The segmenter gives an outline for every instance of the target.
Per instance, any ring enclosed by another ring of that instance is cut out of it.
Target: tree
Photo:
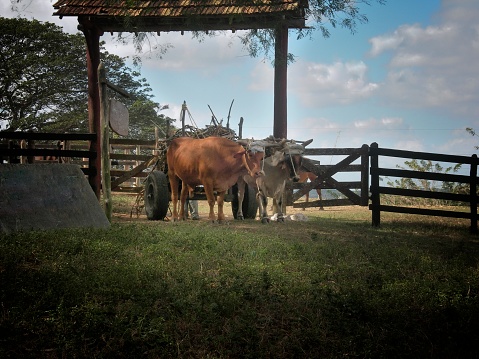
[[[0,30],[2,34],[0,38],[0,119],[7,124],[8,130],[31,130],[38,129],[41,124],[55,120],[55,114],[72,106],[77,99],[82,96],[87,80],[73,75],[80,73],[85,66],[83,40],[78,36],[64,34],[61,29],[53,24],[21,19],[10,19],[0,18]]]
[[[357,24],[367,23],[368,20],[366,15],[360,12],[361,5],[369,5],[373,2],[380,4],[385,4],[387,0],[307,0],[308,5],[305,9],[305,16],[309,21],[307,29],[297,29],[296,34],[298,39],[306,37],[310,38],[314,35],[316,30],[320,31],[323,37],[330,37],[329,25],[335,28],[339,26],[347,29],[354,33],[357,31]],[[252,29],[239,36],[244,47],[253,58],[263,54],[269,59],[274,51],[275,29]],[[133,42],[137,51],[141,51],[143,44],[149,42],[149,35],[135,30],[133,38]],[[128,7],[140,0],[108,0],[115,2],[121,2],[121,6]],[[33,0],[9,0],[13,9],[17,9],[16,5],[23,2],[26,3]],[[206,36],[207,32],[194,32],[194,37],[201,39]],[[201,25],[200,23],[201,19],[193,15],[189,20],[197,25]],[[239,3],[257,3],[257,0],[235,0]],[[125,41],[125,37],[120,34],[118,36],[119,41]],[[170,47],[167,45],[162,48],[161,52],[164,53]],[[215,36],[216,31],[208,31],[209,36]],[[129,25],[130,19],[124,19],[126,28]],[[289,54],[288,59],[293,61],[294,57],[293,54]],[[194,0],[198,2],[202,0]],[[316,22],[316,26],[312,23]]]
[[[167,138],[167,122],[172,120],[157,112],[162,111],[160,110],[167,108],[167,106],[161,107],[150,100],[140,100],[142,99],[135,101],[129,109],[129,116],[130,122],[129,133],[129,137],[141,139],[154,139],[155,131],[155,127],[159,127],[160,137]]]
[[[51,23],[44,23],[34,20],[0,18],[0,30],[2,34],[0,38],[0,123],[6,124],[8,131],[25,130],[59,132],[88,131],[87,87],[87,77],[84,36],[80,34],[73,35],[62,33],[62,29]],[[128,107],[141,100],[145,106],[150,106],[150,114],[155,114],[154,121],[165,122],[166,118],[158,117],[155,110],[160,105],[152,101],[151,89],[145,78],[140,77],[140,73],[127,67],[123,58],[107,52],[102,47],[101,56],[107,70],[108,80],[131,94],[131,99],[119,98],[117,93],[110,92],[110,97],[116,97]],[[131,126],[139,128],[133,121],[139,120],[139,116],[134,116]],[[140,124],[148,123],[147,119],[141,119]],[[136,132],[146,133],[137,129]]]
[[[312,38],[316,31],[319,29],[323,37],[328,38],[331,34],[327,25],[328,24],[335,28],[339,26],[347,29],[354,34],[357,30],[357,24],[367,23],[368,20],[365,14],[360,13],[359,8],[360,4],[370,5],[372,1],[376,2],[380,4],[385,4],[386,0],[308,0],[309,6],[306,10],[306,18],[314,20],[317,25],[311,25],[304,29],[295,29],[297,39],[308,38]],[[256,57],[262,54],[271,59],[274,52],[275,29],[253,29],[239,36],[244,47],[248,51],[251,56]],[[294,61],[294,54],[288,54],[288,62]]]
[[[466,128],[466,130],[471,136],[475,137],[479,136],[478,135],[475,131],[474,129],[470,128]],[[477,151],[479,148],[479,146],[474,146],[474,147]]]

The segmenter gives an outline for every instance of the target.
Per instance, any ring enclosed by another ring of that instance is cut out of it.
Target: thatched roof
[[[61,16],[76,16],[80,18],[87,18],[100,29],[107,32],[136,31],[176,31],[199,30],[234,30],[260,28],[274,28],[280,24],[292,28],[300,28],[305,27],[304,10],[307,5],[307,0],[170,0],[158,1],[136,0],[60,0],[53,5],[55,9],[54,15]]]

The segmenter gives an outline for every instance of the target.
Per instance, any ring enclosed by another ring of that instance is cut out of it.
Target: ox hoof
[[[262,224],[266,224],[270,222],[270,219],[267,217],[265,217],[261,219],[261,222]]]
[[[240,220],[244,220],[244,218],[241,214],[241,216],[237,216],[237,218],[235,219]]]

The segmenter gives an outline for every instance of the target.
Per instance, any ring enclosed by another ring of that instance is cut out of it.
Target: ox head
[[[237,142],[242,145],[245,149],[242,151],[237,153],[235,156],[236,157],[241,155],[243,159],[243,163],[244,167],[248,170],[248,174],[253,178],[257,178],[265,174],[263,172],[261,169],[261,162],[264,157],[266,144],[262,141],[246,140],[238,140]]]
[[[306,145],[312,142],[311,140],[303,143],[304,144],[297,143],[294,141],[289,142],[285,142],[281,150],[276,151],[272,156],[272,166],[280,166],[289,170],[290,174],[290,178],[295,182],[299,181],[299,176],[298,171],[302,164],[303,156],[305,149]]]

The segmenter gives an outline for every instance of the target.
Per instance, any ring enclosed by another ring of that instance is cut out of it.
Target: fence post
[[[470,201],[471,223],[471,233],[476,234],[478,233],[478,228],[477,223],[478,219],[477,206],[478,205],[477,198],[477,174],[478,158],[476,154],[473,154],[472,157],[470,171]]]
[[[101,179],[103,195],[104,208],[105,214],[110,224],[112,220],[112,200],[111,187],[110,164],[110,158],[109,154],[110,150],[109,139],[109,102],[107,94],[106,71],[104,66],[101,62],[98,69],[98,71],[100,102],[101,145],[101,162],[102,166],[101,175]]]
[[[371,167],[370,171],[371,175],[371,186],[370,190],[371,194],[371,204],[370,208],[372,212],[372,226],[376,227],[380,226],[380,201],[379,186],[378,163],[378,144],[375,142],[370,145]]]
[[[361,193],[360,206],[367,206],[369,202],[369,147],[367,144],[363,144],[361,148]]]

